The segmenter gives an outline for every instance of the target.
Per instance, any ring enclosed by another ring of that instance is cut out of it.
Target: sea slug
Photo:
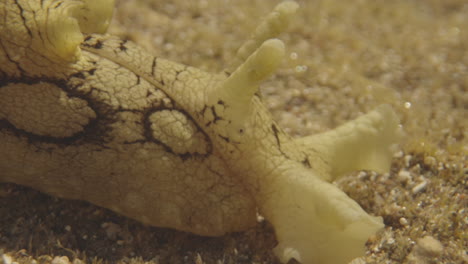
[[[150,225],[172,228],[206,236],[217,236],[255,226],[257,211],[273,224],[279,244],[274,250],[283,263],[293,258],[303,263],[344,263],[364,253],[364,244],[368,237],[383,227],[382,218],[368,215],[359,205],[330,182],[346,172],[361,169],[369,169],[383,172],[388,170],[391,157],[390,146],[398,141],[399,121],[390,106],[386,105],[328,132],[303,138],[292,138],[277,125],[262,102],[258,88],[260,82],[272,74],[281,62],[285,52],[283,42],[275,37],[284,30],[298,6],[292,1],[282,2],[262,21],[253,35],[239,50],[236,60],[221,73],[210,73],[151,55],[134,43],[105,34],[113,9],[113,0],[0,0],[0,181],[26,185],[59,197],[85,200]]]

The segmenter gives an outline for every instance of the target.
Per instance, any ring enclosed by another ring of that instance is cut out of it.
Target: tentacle
[[[402,134],[398,118],[391,107],[388,105],[382,105],[372,111],[333,130],[323,133],[297,139],[296,143],[303,145],[312,153],[320,153],[320,155],[330,167],[331,173],[324,180],[332,180],[348,172],[364,169],[380,172],[388,171],[391,162],[392,154],[392,147],[398,142]]]
[[[81,1],[74,1],[66,2],[58,8],[51,8],[47,9],[49,13],[45,18],[43,30],[49,38],[43,38],[50,41],[49,45],[53,48],[52,52],[56,53],[61,58],[68,61],[75,60],[79,54],[79,50],[78,46],[83,42],[83,33],[105,33],[109,24],[113,12],[114,4],[114,0],[100,0],[96,1],[86,0]],[[50,5],[54,5],[53,1]]]
[[[259,83],[271,75],[276,70],[283,58],[285,53],[283,42],[277,39],[271,39],[266,41],[241,65],[233,73],[208,95],[208,104],[213,105],[222,100],[226,106],[224,117],[230,120],[228,131],[239,131],[246,118],[250,115],[251,110],[252,98],[258,90]]]
[[[241,65],[245,60],[267,40],[272,38],[276,38],[279,34],[286,30],[295,13],[299,6],[296,2],[292,1],[284,1],[277,5],[273,11],[258,25],[253,35],[239,48],[235,58],[227,70],[229,72],[231,72]]]
[[[10,46],[15,46],[18,53],[11,57],[23,68],[28,68],[32,67],[29,60],[31,57],[38,56],[46,58],[40,68],[47,68],[45,64],[47,60],[51,62],[59,63],[76,61],[80,56],[80,50],[79,46],[83,41],[84,38],[83,33],[105,33],[112,15],[114,4],[114,0],[81,0],[59,1],[54,0],[34,1],[19,0],[10,4],[11,12],[21,13],[21,15],[13,16],[5,16],[4,20],[0,21],[0,39],[5,50],[13,50]],[[20,38],[13,39],[6,36],[23,36]],[[0,3],[0,8],[1,6],[10,3]],[[36,55],[29,54],[32,50]],[[34,70],[39,73],[41,69]],[[26,63],[28,66],[21,66]],[[28,69],[29,72],[35,71]],[[23,21],[16,21],[19,19]]]
[[[78,21],[81,31],[81,32],[90,34],[93,33],[103,34],[106,32],[111,20],[113,12],[115,0],[82,0],[84,4],[81,8],[75,10],[73,15]]]

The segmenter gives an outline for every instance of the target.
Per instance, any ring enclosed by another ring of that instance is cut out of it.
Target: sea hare
[[[369,113],[326,133],[296,139],[286,134],[275,122],[262,102],[258,88],[260,82],[272,74],[284,57],[284,44],[274,37],[285,29],[298,5],[293,1],[282,2],[262,21],[253,35],[239,50],[237,57],[222,73],[210,73],[151,55],[134,43],[105,34],[113,9],[113,1],[0,0],[0,136],[0,180],[29,186],[60,197],[85,200],[150,225],[172,228],[206,236],[219,236],[228,232],[241,231],[255,225],[257,211],[274,226],[278,242],[275,252],[284,263],[293,258],[303,263],[344,263],[363,254],[365,240],[384,226],[381,218],[368,215],[358,204],[329,182],[347,172],[360,169],[369,169],[382,172],[389,169],[391,153],[390,146],[398,141],[399,121],[389,105],[383,105]]]

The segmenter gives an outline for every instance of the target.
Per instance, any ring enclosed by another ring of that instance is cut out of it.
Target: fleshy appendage
[[[309,153],[317,153],[329,165],[330,173],[320,175],[324,180],[331,181],[346,173],[358,170],[371,170],[383,173],[389,170],[393,153],[397,144],[400,140],[403,134],[399,119],[390,105],[383,104],[372,111],[340,126],[332,130],[326,132],[297,139],[296,143],[307,148]]]
[[[346,264],[354,258],[361,256],[365,253],[365,243],[368,238],[384,227],[381,218],[368,215],[358,204],[338,188],[332,184],[322,180],[307,169],[284,169],[278,168],[278,172],[284,171],[283,175],[279,175],[271,182],[273,190],[262,207],[261,213],[273,224],[279,245],[274,249],[276,254],[282,262],[287,263],[292,257],[304,264]]]
[[[344,264],[365,253],[365,243],[368,238],[384,227],[381,217],[374,217],[369,215],[353,200],[338,188],[327,181],[338,175],[352,170],[363,169],[370,169],[380,171],[385,171],[389,168],[392,154],[391,149],[401,135],[398,119],[389,105],[383,105],[372,111],[331,131],[297,140],[297,143],[307,144],[311,155],[317,155],[324,159],[330,166],[330,170],[324,171],[309,169],[293,163],[286,163],[270,171],[274,173],[269,180],[262,183],[265,191],[262,196],[263,204],[260,205],[260,212],[274,225],[279,245],[275,248],[275,252],[282,262],[286,263],[289,259],[294,258],[304,264]]]
[[[230,107],[226,109],[224,115],[231,121],[226,127],[226,135],[235,138],[238,131],[241,130],[246,118],[251,115],[252,102],[252,98],[255,92],[257,92],[260,82],[270,76],[277,69],[283,58],[285,53],[284,43],[278,39],[269,39],[264,42],[254,53],[250,55],[246,61],[242,64],[218,87],[208,95],[208,104],[215,105],[217,101],[224,101],[229,102]]]
[[[102,34],[106,32],[108,26],[114,9],[114,0],[100,0],[96,1],[86,0],[81,1],[71,1],[56,9],[49,8],[50,15],[44,17],[44,30],[48,37],[49,45],[58,56],[63,59],[69,61],[75,60],[79,55],[79,50],[78,46],[83,42],[84,38],[83,33],[98,33]]]
[[[231,63],[227,70],[227,71],[231,72],[245,62],[247,58],[259,48],[266,40],[277,37],[278,35],[286,30],[293,18],[299,6],[295,1],[285,1],[278,4],[273,11],[266,16],[256,28],[252,35],[243,44],[238,50],[235,59]]]
[[[9,39],[5,43],[4,50],[14,50],[8,46],[10,45],[14,46],[21,57],[16,54],[9,56],[17,59],[21,65],[23,60],[27,63],[36,56],[25,50],[31,50],[43,57],[49,59],[43,61],[41,66],[46,63],[60,62],[75,62],[80,56],[80,50],[79,45],[83,42],[84,38],[83,34],[90,33],[105,33],[111,19],[114,6],[114,0],[99,0],[93,1],[89,0],[61,1],[50,0],[38,1],[34,1],[19,0],[12,3],[0,3],[0,9],[4,9],[6,4],[13,10],[7,11],[13,13],[21,13],[20,17],[23,21],[18,21],[18,16],[6,16],[0,23],[0,39],[3,36],[22,36],[21,38]]]
[[[93,33],[102,34],[106,33],[106,32],[111,20],[113,12],[115,0],[82,0],[84,4],[81,7],[74,10],[73,15],[78,21],[81,31],[81,32],[89,34]]]
[[[225,102],[229,101],[229,107],[224,114],[229,121],[226,130],[223,134],[236,139],[238,132],[242,130],[247,117],[251,115],[252,104],[251,100],[254,94],[257,93],[260,82],[271,76],[277,70],[285,55],[285,50],[284,43],[276,37],[287,28],[294,16],[299,6],[295,1],[283,1],[276,6],[275,9],[262,20],[248,40],[247,39],[238,50],[235,58],[223,72],[231,73],[228,78],[212,91],[208,91],[206,101],[208,105],[216,105],[216,103],[221,101]],[[215,109],[219,112],[226,109]]]

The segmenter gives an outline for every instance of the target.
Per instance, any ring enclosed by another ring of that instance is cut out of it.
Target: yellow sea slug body
[[[273,120],[258,95],[258,84],[274,72],[283,57],[284,45],[279,39],[271,39],[284,29],[298,6],[293,2],[283,2],[260,24],[252,38],[242,46],[235,60],[223,74],[212,74],[151,55],[133,43],[104,34],[112,13],[112,1],[0,0],[0,132],[0,180],[29,186],[60,197],[85,200],[154,226],[168,227],[208,236],[216,236],[245,229],[255,224],[257,210],[273,224],[279,243],[275,251],[283,263],[293,258],[304,263],[344,263],[362,254],[367,238],[383,227],[381,219],[367,214],[351,199],[329,182],[346,172],[359,169],[387,170],[390,162],[390,146],[396,142],[398,135],[398,120],[389,106],[383,106],[334,130],[322,134],[296,139],[283,132]]]

